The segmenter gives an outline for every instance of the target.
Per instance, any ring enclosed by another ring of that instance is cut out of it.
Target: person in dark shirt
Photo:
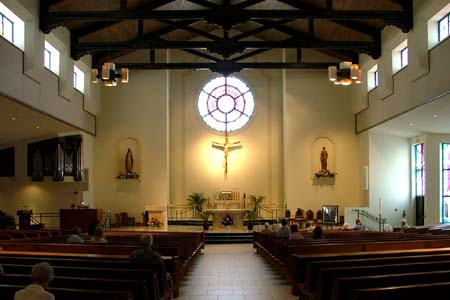
[[[153,238],[151,234],[143,234],[140,239],[141,249],[135,250],[130,254],[129,259],[130,264],[143,266],[148,265],[156,265],[160,264],[164,266],[164,261],[160,254],[157,251],[150,249],[153,244]],[[166,272],[166,281],[168,287],[173,287],[173,283],[172,279],[171,274]]]
[[[153,238],[151,234],[143,234],[140,239],[141,249],[136,250],[131,253],[129,257],[129,262],[133,264],[165,264],[160,254],[157,251],[150,249],[153,244]]]
[[[324,237],[323,232],[321,226],[316,226],[314,229],[313,234],[311,236],[312,239],[323,239]]]

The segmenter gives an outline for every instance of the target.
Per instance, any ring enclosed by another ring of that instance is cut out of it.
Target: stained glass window
[[[418,196],[424,196],[425,194],[425,173],[424,152],[424,144],[422,143],[423,144],[418,144],[414,145],[414,153],[415,167],[414,165],[415,173],[415,195]]]
[[[219,77],[210,81],[205,85],[200,93],[198,100],[198,109],[201,117],[206,124],[213,129],[222,132],[230,132],[235,131],[243,127],[250,119],[254,111],[254,98],[252,93],[246,84],[242,81],[234,77]]]
[[[442,174],[442,220],[445,224],[450,222],[450,210],[449,212],[450,206],[450,143],[443,143],[441,146]]]

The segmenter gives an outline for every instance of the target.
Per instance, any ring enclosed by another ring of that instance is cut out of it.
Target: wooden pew
[[[450,248],[436,248],[434,249],[421,249],[399,250],[384,251],[364,252],[333,253],[302,254],[293,255],[293,263],[291,267],[291,280],[293,293],[296,294],[297,288],[297,283],[304,283],[306,279],[307,267],[310,262],[317,261],[339,260],[360,259],[382,257],[396,257],[422,255],[433,255],[446,254],[450,253]]]
[[[450,270],[446,270],[442,271],[419,272],[370,276],[365,276],[341,278],[337,278],[333,286],[331,300],[346,300],[351,299],[354,291],[358,289],[369,288],[376,288],[394,286],[398,286],[418,284],[422,284],[442,282],[448,282],[450,277]]]
[[[78,277],[55,276],[50,285],[53,288],[67,288],[72,289],[95,290],[103,290],[118,291],[131,292],[134,300],[148,300],[149,297],[145,282],[144,280],[112,279],[86,278]],[[30,284],[30,275],[14,274],[6,274],[0,277],[0,284],[13,285],[26,285]]]
[[[102,268],[80,267],[75,267],[53,266],[54,271],[57,276],[89,278],[113,279],[120,280],[124,279],[133,280],[145,280],[147,287],[149,298],[153,300],[158,299],[170,299],[170,295],[163,294],[163,291],[160,291],[161,285],[165,282],[159,283],[156,275],[156,271],[153,269],[126,269]],[[19,274],[28,275],[31,273],[32,265],[8,264],[2,264],[5,274]]]
[[[336,260],[316,261],[310,262],[307,267],[305,282],[303,283],[297,282],[297,287],[303,288],[307,290],[315,290],[315,285],[319,279],[319,273],[321,269],[326,268],[346,267],[361,266],[370,266],[392,264],[405,263],[428,262],[450,260],[450,252],[445,254],[418,255],[398,257],[382,257],[358,259],[346,259]]]
[[[362,276],[375,275],[397,274],[413,272],[420,272],[444,270],[450,270],[450,261],[441,261],[437,262],[423,262],[415,263],[395,264],[372,266],[328,268],[320,269],[319,278],[316,289],[307,291],[302,290],[301,293],[306,296],[307,299],[330,299],[334,280],[337,278]]]
[[[74,289],[58,288],[48,288],[47,290],[55,296],[55,299],[62,300],[81,300],[79,299],[88,300],[130,300],[130,292],[124,291],[95,290]],[[14,300],[14,294],[19,290],[25,288],[25,285],[0,285],[0,299],[5,300]]]
[[[384,299],[407,300],[426,299],[436,295],[450,295],[450,282],[443,282],[441,283],[419,284],[415,285],[401,286],[396,286],[380,288],[358,289],[353,294],[352,300],[377,300]]]

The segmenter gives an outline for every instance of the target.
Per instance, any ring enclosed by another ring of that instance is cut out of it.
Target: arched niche
[[[120,138],[117,143],[116,158],[116,179],[142,179],[143,172],[142,167],[142,145],[141,141],[137,138],[132,136],[125,136],[127,137]],[[132,173],[138,176],[134,177],[120,176],[126,173],[126,164],[128,149],[130,149],[132,156],[133,160],[132,169]]]
[[[325,147],[328,154],[327,169],[331,172],[336,172],[336,152],[334,143],[331,138],[325,136],[321,136],[314,139],[311,144],[310,155],[311,172],[312,176],[321,170],[321,163],[320,159],[322,148]]]

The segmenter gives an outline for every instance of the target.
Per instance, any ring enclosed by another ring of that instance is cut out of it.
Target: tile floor
[[[193,267],[184,279],[180,289],[180,295],[176,300],[293,300],[299,298],[290,294],[290,286],[286,280],[281,276],[260,256],[256,254],[251,244],[234,244],[230,245],[206,245],[201,254],[194,263]]]

